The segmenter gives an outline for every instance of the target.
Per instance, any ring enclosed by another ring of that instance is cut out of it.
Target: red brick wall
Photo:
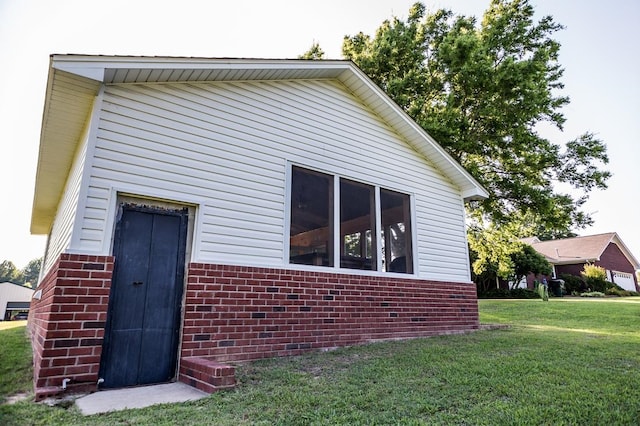
[[[43,291],[40,300],[32,299],[28,326],[32,340],[34,363],[34,387],[38,398],[57,393],[53,388],[60,389],[63,379],[67,378],[71,379],[67,386],[71,389],[89,386],[95,387],[97,382],[113,267],[113,257],[63,254],[44,278],[37,290]]]
[[[581,273],[584,269],[584,263],[577,264],[557,265],[555,267],[556,273],[559,279],[563,274],[578,276],[576,277],[581,277]]]
[[[478,328],[478,311],[475,285],[471,283],[454,283],[366,276],[192,263],[189,266],[181,357],[206,357],[220,361],[232,361],[298,354],[308,350],[358,344],[376,340],[406,338],[461,332]]]
[[[633,275],[635,283],[637,287],[637,280],[633,266],[624,255],[616,244],[610,243],[601,256],[600,261],[596,262],[596,265],[601,266],[608,270],[613,271],[625,272]]]
[[[183,334],[180,352],[181,358],[200,357],[218,361],[232,361],[298,354],[308,350],[358,344],[376,340],[408,338],[462,332],[478,328],[478,311],[475,285],[471,283],[450,283],[398,278],[380,277],[191,263],[188,270]],[[67,386],[71,390],[96,390],[114,261],[112,256],[96,256],[63,254],[37,288],[43,292],[40,300],[32,300],[29,322],[34,355],[34,385],[37,399],[60,393],[63,379],[71,379]]]

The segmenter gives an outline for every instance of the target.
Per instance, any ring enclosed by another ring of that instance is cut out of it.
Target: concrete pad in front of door
[[[179,382],[130,388],[117,389],[100,391],[78,398],[75,402],[80,411],[85,415],[89,415],[127,409],[142,408],[157,404],[168,403],[174,403],[197,400],[208,396],[208,394],[186,384]]]

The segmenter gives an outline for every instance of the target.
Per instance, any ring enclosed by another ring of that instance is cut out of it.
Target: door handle
[[[134,286],[139,286],[143,284],[143,282],[139,281],[135,281],[131,284]]]

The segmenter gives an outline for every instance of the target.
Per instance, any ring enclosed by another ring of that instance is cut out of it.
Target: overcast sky
[[[29,229],[41,123],[50,53],[273,58],[295,58],[317,41],[330,58],[341,58],[340,51],[343,37],[361,32],[372,34],[382,21],[394,15],[405,19],[414,0],[409,0],[237,1],[85,0],[0,0],[0,181],[2,185],[2,205],[0,209],[0,260],[11,260],[21,269],[30,260],[44,255],[45,236],[30,236]],[[567,119],[563,133],[549,133],[548,137],[559,143],[573,139],[586,131],[592,131],[607,143],[613,175],[609,182],[609,189],[592,194],[585,210],[593,214],[595,226],[578,232],[582,235],[616,231],[636,258],[640,260],[640,231],[638,226],[640,190],[640,27],[640,0],[530,0],[540,16],[549,14],[566,27],[556,37],[562,44],[560,60],[565,69],[565,94],[571,97],[571,104],[563,110]],[[446,7],[460,14],[480,16],[489,4],[489,0],[439,0],[423,2],[429,10]]]

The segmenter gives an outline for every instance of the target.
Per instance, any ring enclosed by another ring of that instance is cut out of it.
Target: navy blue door
[[[115,262],[101,363],[100,377],[104,379],[102,386],[110,388],[166,382],[174,378],[176,368],[180,321],[180,310],[183,284],[188,210],[168,210],[128,205],[123,205],[119,214],[120,218],[116,226],[114,245]]]

